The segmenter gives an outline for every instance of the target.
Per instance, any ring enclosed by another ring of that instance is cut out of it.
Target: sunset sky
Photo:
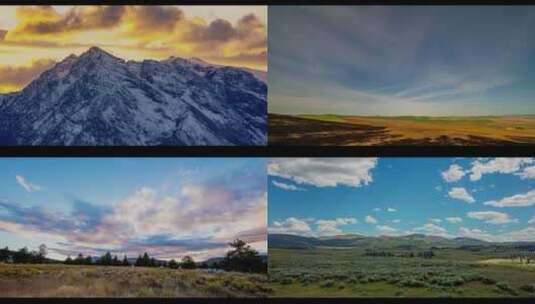
[[[23,6],[3,6],[0,12],[0,92],[8,92],[20,90],[38,75],[56,62],[72,54],[81,54],[92,46],[97,46],[119,57],[129,60],[155,59],[160,60],[171,56],[186,57],[197,57],[213,63],[267,70],[267,8],[262,6]]]
[[[243,239],[262,253],[266,253],[267,202],[265,161],[261,159],[217,158],[140,158],[2,158],[0,165],[0,248],[19,249],[25,247],[35,251],[40,244],[47,244],[51,258],[61,259],[81,253],[100,256],[108,250],[122,257],[123,253],[133,258],[144,251],[160,259],[179,259],[185,255],[192,255],[197,262],[212,257],[223,256],[229,248],[228,243],[237,238]]]

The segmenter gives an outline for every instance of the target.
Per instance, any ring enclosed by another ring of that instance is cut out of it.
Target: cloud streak
[[[28,181],[24,176],[20,175],[16,175],[15,177],[17,182],[20,186],[24,188],[24,190],[31,193],[32,192],[36,192],[41,190],[43,188],[42,187],[36,184],[34,184]]]

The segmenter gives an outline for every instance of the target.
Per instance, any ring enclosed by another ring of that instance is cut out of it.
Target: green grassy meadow
[[[517,297],[535,297],[535,268],[510,259],[498,259],[491,251],[475,252],[458,249],[448,249],[436,250],[433,258],[409,257],[387,257],[363,256],[364,251],[354,248],[275,249],[269,249],[269,285],[274,291],[272,296],[281,297]]]

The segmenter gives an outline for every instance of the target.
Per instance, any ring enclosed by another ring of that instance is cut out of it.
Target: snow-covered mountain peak
[[[267,84],[245,69],[211,65],[206,67],[187,59],[176,57],[161,61],[149,60],[127,62],[108,53],[95,46],[79,56],[71,55],[42,74],[19,93],[0,96],[0,145],[103,145],[107,146],[124,145],[134,146],[163,145],[176,146],[189,145],[265,145],[267,141]]]

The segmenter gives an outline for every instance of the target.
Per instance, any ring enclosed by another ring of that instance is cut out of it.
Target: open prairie
[[[530,297],[535,296],[535,268],[530,264],[522,264],[519,260],[503,259],[499,264],[493,260],[494,253],[483,250],[479,252],[457,249],[434,250],[434,258],[412,257],[401,257],[398,251],[394,256],[366,256],[364,250],[356,248],[332,248],[324,247],[309,249],[269,249],[269,263],[270,285],[274,291],[273,295],[277,297],[450,297],[511,297],[515,296]]]
[[[464,145],[471,146],[535,144],[535,115],[515,116],[432,117],[424,116],[399,116],[395,117],[377,116],[306,115],[295,116],[274,114],[269,114],[269,145],[364,145]]]
[[[270,291],[266,286],[266,275],[231,272],[209,273],[203,270],[182,270],[163,268],[128,267],[84,266],[79,265],[25,264],[8,264],[0,263],[0,297],[266,297]]]

